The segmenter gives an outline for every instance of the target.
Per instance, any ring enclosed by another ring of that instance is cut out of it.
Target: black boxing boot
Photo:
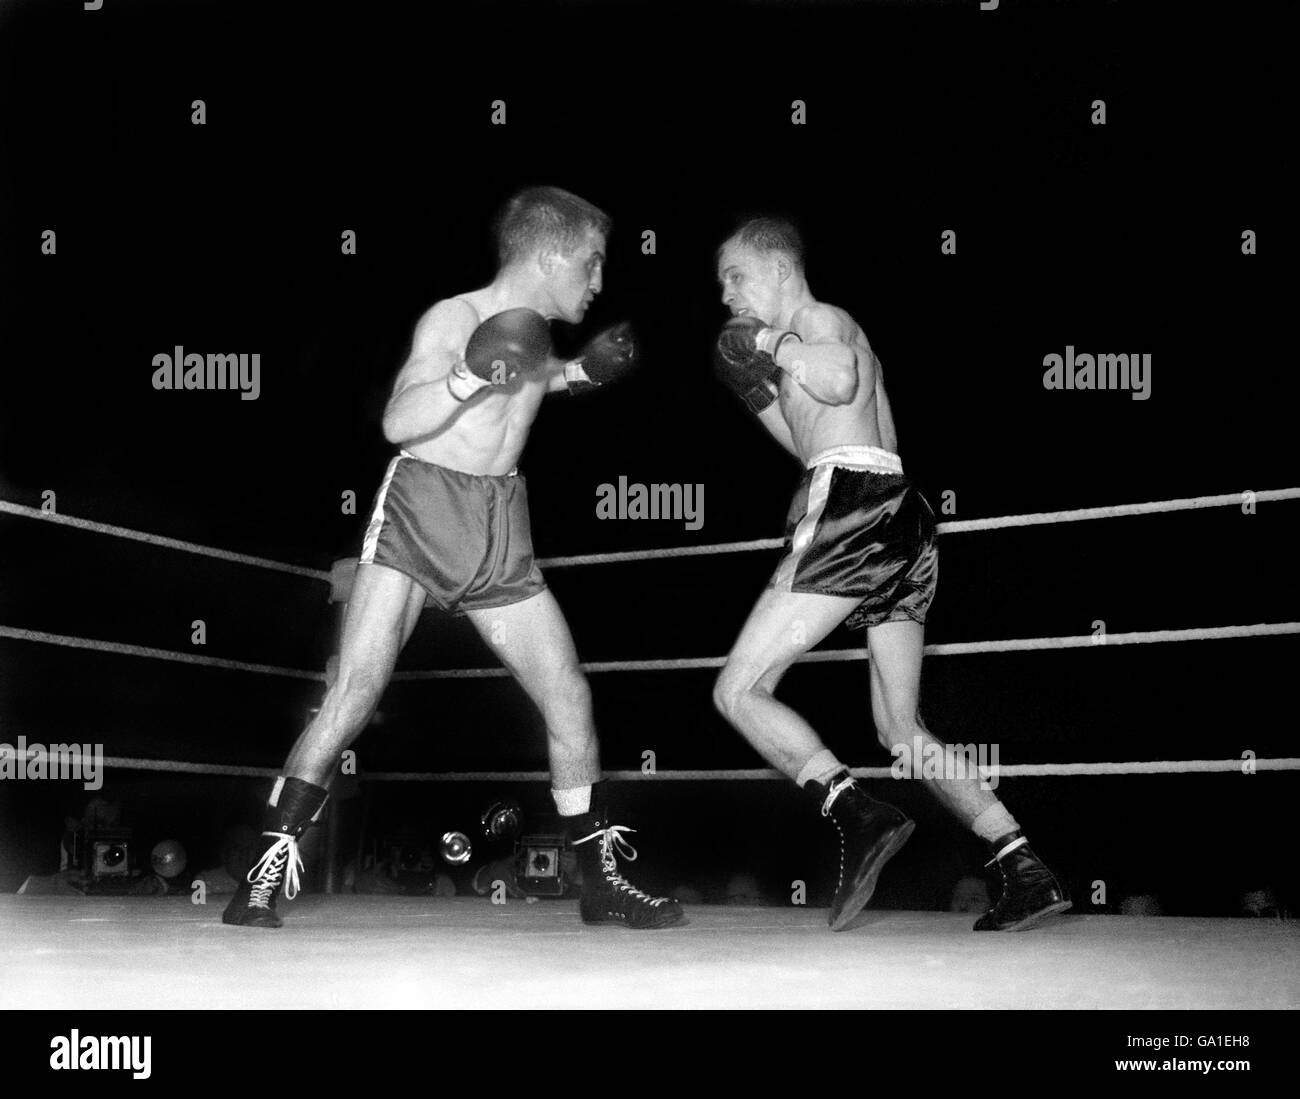
[[[576,816],[562,818],[571,845],[577,854],[583,878],[580,911],[582,920],[588,924],[615,922],[634,929],[660,929],[683,922],[684,913],[679,903],[673,898],[654,897],[636,888],[618,872],[617,856],[621,855],[628,861],[634,861],[638,854],[623,835],[634,830],[610,823],[608,812],[593,803],[593,811]]]
[[[985,866],[997,864],[1003,883],[1002,893],[996,904],[975,923],[974,931],[1017,931],[1032,928],[1049,916],[1069,909],[1072,904],[1065,889],[1046,866],[1031,850],[1026,839],[1018,829],[996,840],[991,846],[994,857]]]
[[[819,802],[822,816],[830,818],[838,832],[840,851],[839,877],[829,916],[829,923],[833,932],[843,930],[871,899],[883,867],[901,848],[914,830],[915,824],[897,808],[871,798],[863,792],[847,770],[841,770],[826,783],[807,782],[803,788]]]
[[[282,887],[286,897],[291,900],[297,895],[302,862],[298,850],[298,840],[319,817],[329,795],[325,789],[296,778],[278,778],[263,817],[263,849],[223,913],[223,923],[240,926],[279,928],[283,922],[275,910],[276,899]]]

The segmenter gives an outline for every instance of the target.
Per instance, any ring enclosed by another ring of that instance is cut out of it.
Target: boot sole
[[[1031,915],[1016,923],[999,930],[1006,931],[1018,931],[1029,930],[1037,926],[1050,917],[1072,908],[1072,901],[1066,900],[1054,904]]]
[[[678,915],[659,922],[644,924],[638,926],[616,918],[606,917],[589,917],[583,913],[582,918],[583,923],[588,926],[596,926],[610,924],[617,925],[629,930],[641,931],[650,930],[659,930],[681,925],[687,920],[684,912]]]
[[[661,931],[669,927],[676,927],[686,922],[686,916],[676,916],[658,923],[630,923],[626,920],[611,920],[611,918],[599,918],[599,920],[591,920],[584,916],[581,920],[589,927],[597,927],[611,923],[631,931]]]
[[[283,926],[283,921],[278,919],[274,922],[263,921],[259,922],[254,920],[247,921],[243,921],[237,918],[231,918],[223,913],[222,923],[229,926],[250,927],[269,929],[277,929]]]
[[[897,830],[890,842],[875,862],[873,869],[857,887],[838,917],[829,924],[833,932],[844,930],[869,902],[874,892],[880,875],[885,865],[905,844],[914,830],[915,822],[909,820]]]

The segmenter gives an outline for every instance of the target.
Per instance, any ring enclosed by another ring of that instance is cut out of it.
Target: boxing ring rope
[[[1244,759],[1178,760],[1014,764],[981,766],[978,773],[987,777],[1066,777],[1139,774],[1226,773],[1242,771]],[[282,773],[282,768],[275,768],[110,756],[104,756],[101,763],[110,768],[213,776],[275,778]],[[784,779],[784,775],[775,769],[742,768],[736,769],[660,770],[648,773],[641,770],[604,770],[601,777],[616,781],[714,781],[747,780],[760,781]],[[522,782],[551,781],[550,771],[390,772],[362,772],[356,777],[366,781],[391,782]],[[1300,771],[1300,757],[1252,758],[1249,764],[1254,771]],[[888,779],[895,773],[890,766],[864,767],[850,767],[855,778]],[[27,758],[57,763],[58,757],[43,747],[30,749]]]
[[[1070,649],[1286,635],[1300,633],[1300,621],[1247,625],[1017,639],[927,644],[922,651],[927,655],[966,655],[984,653]],[[246,662],[175,651],[43,632],[0,625],[0,637],[233,670],[325,682],[327,676],[322,672]],[[583,662],[580,667],[585,673],[688,670],[724,667],[727,656]],[[421,681],[439,679],[508,678],[509,670],[499,667],[420,670],[393,673],[393,681]],[[825,650],[801,654],[794,663],[819,663],[870,660],[866,647],[853,649]]]
[[[319,681],[325,681],[325,675],[320,672],[247,662],[123,643],[105,641],[0,625],[0,637],[110,653],[120,655],[129,655],[202,666]]]
[[[1143,503],[939,522],[936,528],[938,534],[946,534],[1172,512],[1243,504],[1245,492]],[[785,542],[780,538],[763,539],[697,546],[675,547],[556,557],[538,560],[541,567],[559,567],[611,563],[781,548]],[[1300,487],[1250,492],[1249,497],[1256,503],[1300,499]]]
[[[1108,646],[1228,639],[1258,636],[1273,636],[1300,633],[1300,621],[1249,625],[1106,634],[930,644],[923,648],[924,655],[966,655],[980,653],[1082,648],[1104,648]],[[580,665],[584,672],[653,671],[721,668],[726,664],[727,656],[588,662]],[[393,680],[412,681],[439,679],[490,678],[509,676],[507,668],[486,668],[395,672]],[[819,663],[869,660],[869,650],[862,648],[827,650],[805,653],[796,658],[794,663]]]
[[[69,516],[0,499],[0,512],[70,527],[76,529],[140,542],[222,560],[325,581],[330,581],[330,572],[300,566],[252,555],[244,554],[114,525]]]

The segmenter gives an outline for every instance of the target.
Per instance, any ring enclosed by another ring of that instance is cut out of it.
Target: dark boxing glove
[[[634,336],[630,323],[624,322],[595,335],[586,345],[577,358],[565,366],[564,376],[571,393],[580,393],[602,385],[631,370],[637,363],[637,350]]]
[[[715,363],[719,377],[757,414],[767,408],[778,396],[781,370],[775,363],[775,353],[786,338],[800,339],[795,333],[766,327],[757,317],[737,316],[726,323],[717,341]]]
[[[464,359],[448,375],[448,389],[457,400],[464,401],[484,387],[492,385],[505,385],[519,375],[542,370],[549,361],[552,347],[550,329],[544,318],[532,309],[518,308],[504,311],[485,320],[472,334],[467,344]]]
[[[774,361],[781,346],[788,338],[802,343],[801,338],[793,331],[769,327],[757,318],[749,316],[738,316],[731,319],[724,328],[718,342],[719,353],[735,360],[747,359],[755,354],[767,355]]]

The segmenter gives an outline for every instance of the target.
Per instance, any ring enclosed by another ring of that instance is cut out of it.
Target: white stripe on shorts
[[[383,511],[386,495],[398,464],[407,455],[403,453],[396,456],[391,460],[377,496],[374,509],[364,537],[359,563],[373,563],[379,535],[384,519]]]
[[[808,492],[808,501],[805,514],[796,527],[790,552],[782,562],[773,581],[773,586],[781,590],[790,590],[802,555],[813,539],[826,504],[835,468],[831,465],[819,465],[813,471]]]

